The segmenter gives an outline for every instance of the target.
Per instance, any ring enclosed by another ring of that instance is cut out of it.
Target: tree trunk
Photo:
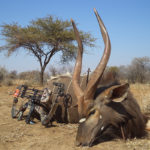
[[[45,70],[42,66],[40,74],[40,85],[43,86],[44,82],[44,70]]]

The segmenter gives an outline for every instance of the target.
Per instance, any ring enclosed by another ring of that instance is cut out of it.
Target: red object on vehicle
[[[20,92],[20,90],[18,89],[16,89],[14,95],[12,96],[17,98],[19,96]]]

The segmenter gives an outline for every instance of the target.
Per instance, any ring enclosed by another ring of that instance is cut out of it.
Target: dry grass
[[[150,115],[150,84],[140,84],[136,83],[138,84],[132,84],[130,85],[130,89],[134,96],[138,102],[140,106],[143,113],[149,113]]]
[[[4,86],[0,87],[0,150],[56,150],[102,150],[100,149],[109,150],[150,150],[150,133],[149,136],[141,139],[137,139],[127,140],[125,143],[122,139],[118,140],[110,141],[98,144],[90,148],[88,147],[76,147],[74,144],[77,129],[78,125],[74,124],[60,124],[54,123],[55,126],[50,128],[46,128],[42,126],[40,122],[37,119],[35,125],[27,125],[24,120],[22,121],[17,121],[16,119],[12,119],[10,113],[12,102],[13,97],[8,93],[14,91],[15,87],[16,86],[9,87]],[[137,99],[141,107],[143,112],[148,111],[147,106],[150,106],[150,85],[145,85],[135,84],[130,86],[130,88],[133,93],[133,94]]]

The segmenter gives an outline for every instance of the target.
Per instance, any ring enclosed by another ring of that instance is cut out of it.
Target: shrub
[[[3,82],[4,85],[8,86],[12,86],[13,85],[13,81],[10,79],[5,79]]]
[[[1,82],[5,79],[8,74],[8,72],[4,67],[0,67],[0,82]]]

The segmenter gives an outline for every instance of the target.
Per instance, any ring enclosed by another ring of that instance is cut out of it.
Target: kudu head
[[[98,95],[96,99],[94,98],[97,90],[97,87],[99,83],[108,62],[111,51],[111,46],[109,36],[105,27],[101,19],[96,10],[95,8],[94,11],[97,18],[101,31],[105,47],[103,55],[98,65],[95,70],[92,74],[86,88],[83,91],[80,86],[79,83],[80,76],[82,64],[82,59],[83,49],[82,42],[77,29],[72,19],[72,23],[74,30],[75,36],[78,43],[78,52],[75,66],[73,76],[73,88],[76,96],[78,100],[78,112],[80,117],[79,126],[76,139],[76,143],[78,146],[81,145],[86,145],[90,146],[94,141],[98,134],[100,134],[110,125],[112,118],[111,119],[112,108],[108,107],[109,103],[111,103],[115,101],[119,102],[123,101],[126,97],[128,88],[129,86],[128,84],[118,85],[112,86],[104,90],[99,94]]]

